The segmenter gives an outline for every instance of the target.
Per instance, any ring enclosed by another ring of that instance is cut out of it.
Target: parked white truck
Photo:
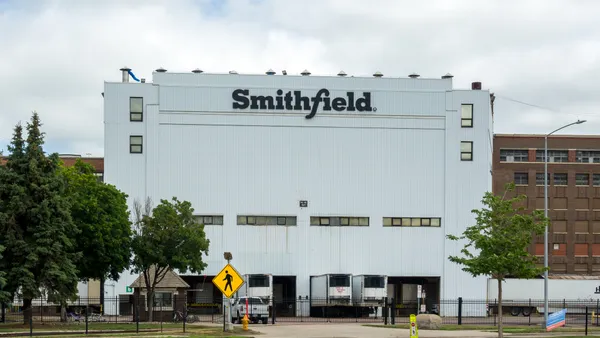
[[[560,310],[568,305],[568,313],[584,312],[586,305],[595,310],[600,301],[600,288],[600,276],[573,276],[563,275],[561,276],[551,276],[548,280],[548,305],[550,313]],[[509,313],[514,316],[522,315],[527,317],[533,313],[544,313],[544,278],[535,279],[507,279],[502,285],[503,313]],[[487,301],[489,314],[498,314],[498,284],[496,279],[488,279]]]
[[[354,309],[348,309],[353,305],[352,294],[352,274],[323,274],[325,275],[312,276],[310,280],[310,297],[311,315],[318,316],[331,316],[344,315],[354,311]]]
[[[241,323],[241,319],[245,316],[246,312],[246,306],[248,309],[248,318],[251,323],[258,323],[259,321],[263,324],[267,324],[270,315],[267,304],[263,302],[261,298],[257,297],[249,297],[243,296],[232,300],[232,323]]]

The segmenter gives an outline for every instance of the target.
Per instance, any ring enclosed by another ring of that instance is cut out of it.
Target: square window
[[[383,224],[384,228],[386,226],[392,226],[393,222],[393,219],[388,217],[384,217],[383,220]]]
[[[471,141],[461,141],[460,149],[461,153],[461,161],[472,161],[473,159],[473,142]]]
[[[469,128],[473,127],[473,104],[462,104],[461,107],[461,127],[465,128]]]
[[[143,98],[141,97],[130,97],[130,121],[137,122],[142,122],[143,120]]]
[[[392,221],[392,225],[395,226],[401,226],[402,224],[402,220],[399,218],[393,218]]]
[[[330,219],[327,217],[321,217],[319,221],[320,221],[320,225],[329,225],[330,223]]]
[[[411,226],[411,219],[409,218],[402,218],[402,226]]]
[[[348,217],[344,217],[340,218],[340,225],[344,226],[348,226],[350,224],[349,219]]]
[[[369,218],[367,217],[360,217],[359,220],[359,225],[362,226],[368,226],[369,224]]]
[[[430,226],[430,219],[428,218],[422,218],[421,221],[421,225],[424,226]]]
[[[589,174],[585,173],[577,173],[576,176],[576,185],[583,186],[589,186]]]
[[[213,224],[216,225],[223,225],[223,216],[214,216],[213,219]]]
[[[544,174],[545,173],[536,173],[536,185],[545,185]],[[547,179],[548,184],[552,183],[551,182],[550,172],[549,174],[548,172]]]
[[[211,216],[204,216],[203,221],[205,225],[208,225],[213,224],[213,217]]]
[[[141,136],[137,135],[135,136],[130,136],[130,153],[142,153],[143,147],[143,137]]]
[[[247,224],[250,225],[255,225],[256,223],[256,218],[253,216],[248,216],[247,219]]]
[[[528,185],[528,173],[514,173],[514,183],[517,185]]]
[[[421,219],[419,218],[412,218],[411,221],[411,226],[421,226]]]
[[[277,225],[286,225],[286,218],[284,217],[277,217]]]
[[[350,225],[353,226],[358,226],[359,224],[359,219],[356,217],[351,217],[350,220]]]
[[[600,186],[600,174],[593,174],[593,185],[596,186]]]
[[[554,176],[554,185],[568,185],[568,177],[566,173],[555,173]]]
[[[432,218],[430,222],[431,227],[432,226],[439,227],[441,222],[441,219],[439,218]]]

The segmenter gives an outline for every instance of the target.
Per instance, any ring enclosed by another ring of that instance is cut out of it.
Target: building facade
[[[104,82],[105,146],[105,181],[116,186],[129,195],[129,203],[149,197],[156,201],[173,197],[190,201],[210,240],[207,270],[192,287],[218,299],[219,294],[212,289],[211,280],[224,266],[223,251],[233,253],[233,264],[241,274],[272,274],[276,294],[280,283],[288,297],[309,296],[311,276],[334,273],[387,275],[391,294],[398,299],[405,299],[403,284],[423,284],[429,300],[465,298],[486,299],[486,279],[474,279],[448,260],[448,256],[458,254],[463,244],[446,241],[446,234],[458,234],[475,222],[471,210],[480,206],[481,197],[492,186],[492,121],[490,93],[475,82],[470,90],[453,89],[451,75],[437,79],[327,76],[260,75],[189,73],[170,73],[161,69],[154,72],[152,82],[131,83],[125,68],[122,82]],[[121,294],[136,277],[124,275],[117,287]]]
[[[551,135],[548,140],[548,207],[551,224],[549,231],[549,261],[550,273],[565,274],[600,275],[600,136]],[[504,192],[504,185],[509,182],[513,182],[517,185],[514,193],[527,195],[526,203],[527,211],[544,210],[544,135],[494,135],[494,192],[498,194]],[[530,249],[532,253],[540,257],[540,264],[543,264],[544,246],[544,235],[535,237]]]

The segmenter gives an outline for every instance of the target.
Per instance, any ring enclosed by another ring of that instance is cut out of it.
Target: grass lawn
[[[451,331],[464,330],[471,330],[484,331],[497,332],[497,327],[489,325],[466,325],[444,324],[439,330]],[[539,326],[504,326],[503,331],[506,333],[525,333],[523,334],[532,333],[543,333],[547,331]],[[569,327],[563,327],[552,330],[552,332],[566,333],[573,332],[584,332],[585,328],[582,326],[577,326],[575,327],[571,326]],[[376,325],[366,324],[363,326],[386,328],[408,329],[410,324],[388,325]],[[588,326],[588,332],[593,332],[600,333],[600,327],[592,327]],[[560,337],[564,338],[564,336]]]
[[[145,336],[178,337],[241,337],[248,338],[252,335],[258,334],[253,330],[243,331],[241,327],[234,327],[233,332],[223,332],[222,326],[206,326],[194,324],[190,324],[186,325],[186,332],[183,333],[183,324],[162,324],[163,332],[160,332],[161,325],[157,324],[139,323],[140,333],[135,333],[136,327],[136,323],[119,323],[115,324],[103,323],[88,323],[89,335],[83,335],[79,333],[85,331],[85,324],[69,324],[53,323],[51,324],[34,324],[33,332],[53,332],[78,331],[77,334],[52,335],[47,337],[77,337],[81,336],[90,337],[141,337]],[[21,324],[2,324],[0,327],[0,337],[2,337],[2,333],[16,333],[29,332],[29,326]],[[132,332],[113,332],[115,331],[134,331]],[[97,333],[101,331],[106,333]]]

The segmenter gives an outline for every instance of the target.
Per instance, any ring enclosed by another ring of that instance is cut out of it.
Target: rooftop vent
[[[337,75],[342,77],[347,75],[344,71],[340,71]]]
[[[146,81],[146,79],[144,78],[139,79],[141,80],[141,83],[145,83]]]
[[[129,82],[129,72],[131,69],[127,67],[124,67],[119,70],[122,72],[122,82]]]
[[[448,74],[442,76],[441,78],[443,79],[447,79],[455,77],[451,74],[450,73],[446,73]]]
[[[416,78],[420,77],[420,75],[416,73],[413,73],[408,76],[411,78]]]
[[[307,70],[306,69],[300,74],[303,76],[309,76],[311,73]]]
[[[157,69],[154,71],[161,73],[163,73],[167,71],[167,70],[161,67]]]
[[[374,73],[373,76],[376,77],[383,77],[383,74],[380,72],[378,71]]]
[[[287,75],[287,71],[286,70],[282,70],[282,75]]]
[[[202,73],[203,71],[198,68],[197,68],[193,70],[192,69],[192,73]]]
[[[482,87],[482,83],[480,82],[472,82],[472,90],[481,90]]]
[[[235,70],[231,70],[230,72],[229,70],[229,74],[238,74]]]
[[[271,69],[270,69],[265,73],[268,75],[273,75],[277,73]]]

